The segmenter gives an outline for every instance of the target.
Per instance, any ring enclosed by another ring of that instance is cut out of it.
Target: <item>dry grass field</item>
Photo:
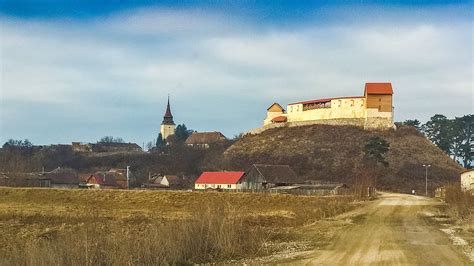
[[[326,197],[233,193],[150,191],[22,189],[7,188],[0,188],[0,265],[79,265],[170,264],[216,262],[267,255],[285,248],[281,243],[292,241],[299,236],[295,233],[305,225],[355,208],[352,197]]]

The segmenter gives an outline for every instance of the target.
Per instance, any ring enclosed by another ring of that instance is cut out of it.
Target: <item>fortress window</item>
[[[338,106],[341,107],[342,103],[342,100],[339,100],[338,102]]]
[[[354,100],[351,100],[351,106],[354,106]]]

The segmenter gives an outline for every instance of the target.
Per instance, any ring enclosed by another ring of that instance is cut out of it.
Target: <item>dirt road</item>
[[[309,257],[296,261],[292,261],[288,264],[329,265],[365,265],[369,264],[386,265],[474,265],[460,249],[452,244],[452,240],[446,234],[439,230],[438,226],[427,217],[427,213],[432,211],[434,205],[439,204],[436,200],[418,196],[395,194],[382,194],[381,198],[365,207],[353,217],[354,224],[348,226],[337,233],[335,239],[327,246],[315,251]]]

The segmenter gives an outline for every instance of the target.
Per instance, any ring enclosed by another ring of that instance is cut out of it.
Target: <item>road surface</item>
[[[453,245],[448,235],[439,230],[439,226],[428,218],[426,213],[433,210],[433,206],[440,203],[433,199],[417,196],[385,193],[376,201],[363,208],[360,213],[354,217],[354,224],[346,227],[336,234],[335,239],[327,246],[315,251],[308,257],[297,261],[293,261],[288,264],[307,265],[408,265],[474,265],[459,247]]]

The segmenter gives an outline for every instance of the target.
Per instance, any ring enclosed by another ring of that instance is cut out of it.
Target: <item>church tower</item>
[[[163,139],[167,139],[168,136],[174,135],[176,126],[173,120],[173,117],[171,111],[169,99],[169,95],[168,98],[167,106],[163,120],[160,126],[160,132],[162,136]]]

